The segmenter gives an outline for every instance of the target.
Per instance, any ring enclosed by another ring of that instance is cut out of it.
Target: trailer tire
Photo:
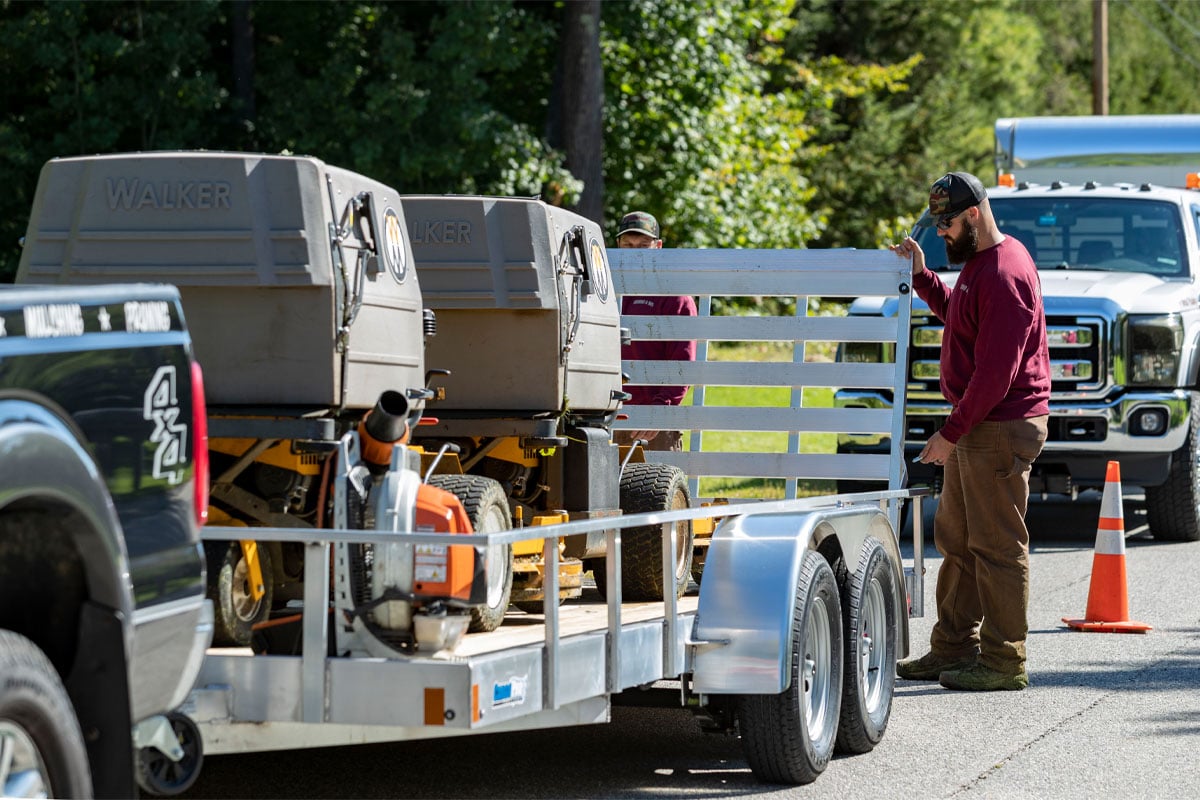
[[[93,789],[87,754],[81,730],[69,697],[56,670],[40,648],[27,638],[11,631],[0,630],[0,756],[0,797],[34,797],[83,798],[92,796]]]
[[[889,557],[877,539],[867,539],[860,552],[855,570],[841,584],[841,600],[845,625],[843,694],[836,746],[838,752],[856,754],[868,753],[882,738],[889,720],[894,690],[896,651],[895,632],[898,612],[895,579]]]
[[[272,609],[274,585],[271,556],[268,547],[260,543],[257,549],[260,568],[264,579],[264,594],[257,601],[253,600],[249,589],[248,570],[240,541],[211,541],[205,543],[207,562],[207,593],[214,606],[214,623],[213,646],[251,647],[253,625],[268,620]]]
[[[511,517],[507,497],[502,486],[495,480],[484,476],[443,474],[430,476],[429,484],[455,494],[463,505],[475,532],[485,533],[511,530]],[[512,545],[496,545],[489,548],[485,556],[487,582],[487,605],[470,609],[469,632],[490,632],[500,627],[510,603],[514,573]]]
[[[1148,526],[1153,537],[1161,541],[1200,541],[1200,393],[1190,392],[1190,415],[1188,433],[1184,443],[1173,455],[1167,481],[1158,487],[1145,487]]]
[[[155,748],[147,747],[139,749],[137,761],[137,783],[144,791],[157,796],[174,796],[186,791],[197,781],[203,761],[202,738],[197,725],[186,715],[176,712],[171,712],[166,715],[183,751],[183,758],[177,763]]]
[[[784,784],[807,784],[815,780],[826,767],[833,753],[839,719],[842,683],[842,623],[838,588],[831,566],[818,552],[805,551],[794,602],[790,644],[790,680],[787,688],[778,695],[741,695],[738,699],[738,718],[745,754],[755,776],[765,782]]]
[[[652,463],[628,463],[620,475],[620,504],[623,513],[628,514],[685,509],[690,507],[690,494],[685,473],[672,465]],[[663,601],[662,559],[662,536],[669,523],[627,529],[622,533],[621,562],[623,601]],[[691,573],[694,539],[691,521],[676,522],[676,555],[675,588],[677,598],[686,591]],[[594,560],[600,567],[592,571],[601,598],[607,598],[607,577],[603,558]]]

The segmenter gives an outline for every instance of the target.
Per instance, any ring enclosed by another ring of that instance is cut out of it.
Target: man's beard
[[[944,241],[948,262],[955,265],[963,265],[978,252],[978,229],[971,224],[970,219],[963,219],[962,234],[952,240],[947,237]]]

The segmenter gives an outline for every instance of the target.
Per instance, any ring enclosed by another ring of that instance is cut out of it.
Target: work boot
[[[977,662],[974,655],[969,656],[945,657],[932,651],[919,658],[898,662],[896,666],[896,673],[899,678],[907,680],[928,681],[938,680],[942,673],[949,670],[958,670],[972,666]]]
[[[939,682],[943,687],[954,690],[971,691],[1020,690],[1028,687],[1029,683],[1027,672],[1023,666],[1015,673],[997,671],[979,663],[965,668],[943,671],[939,677]]]

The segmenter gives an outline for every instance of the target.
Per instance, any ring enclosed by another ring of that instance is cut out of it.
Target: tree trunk
[[[560,54],[561,80],[557,87],[562,110],[561,129],[567,169],[585,184],[575,211],[603,226],[604,185],[603,166],[603,73],[600,55],[600,22],[601,0],[578,0],[564,4],[564,15]]]
[[[256,142],[255,62],[254,33],[252,15],[251,0],[233,0],[231,14],[232,36],[231,42],[233,87],[234,93],[234,109],[237,114],[245,141],[249,143]]]

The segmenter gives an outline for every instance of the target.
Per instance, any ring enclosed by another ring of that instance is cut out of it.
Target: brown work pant
[[[645,445],[645,450],[660,451],[682,451],[682,433],[678,431],[663,430]],[[619,445],[632,445],[633,431],[624,430],[614,431],[613,440]]]
[[[1033,418],[998,422],[984,421],[960,438],[945,465],[944,484],[935,518],[935,544],[944,559],[938,574],[936,593],[938,618],[931,635],[931,650],[948,657],[968,656],[978,649],[980,664],[1007,674],[1018,673],[1025,663],[1029,585],[1028,532],[1024,519],[1028,504],[1030,467],[1046,442],[1047,416]]]

